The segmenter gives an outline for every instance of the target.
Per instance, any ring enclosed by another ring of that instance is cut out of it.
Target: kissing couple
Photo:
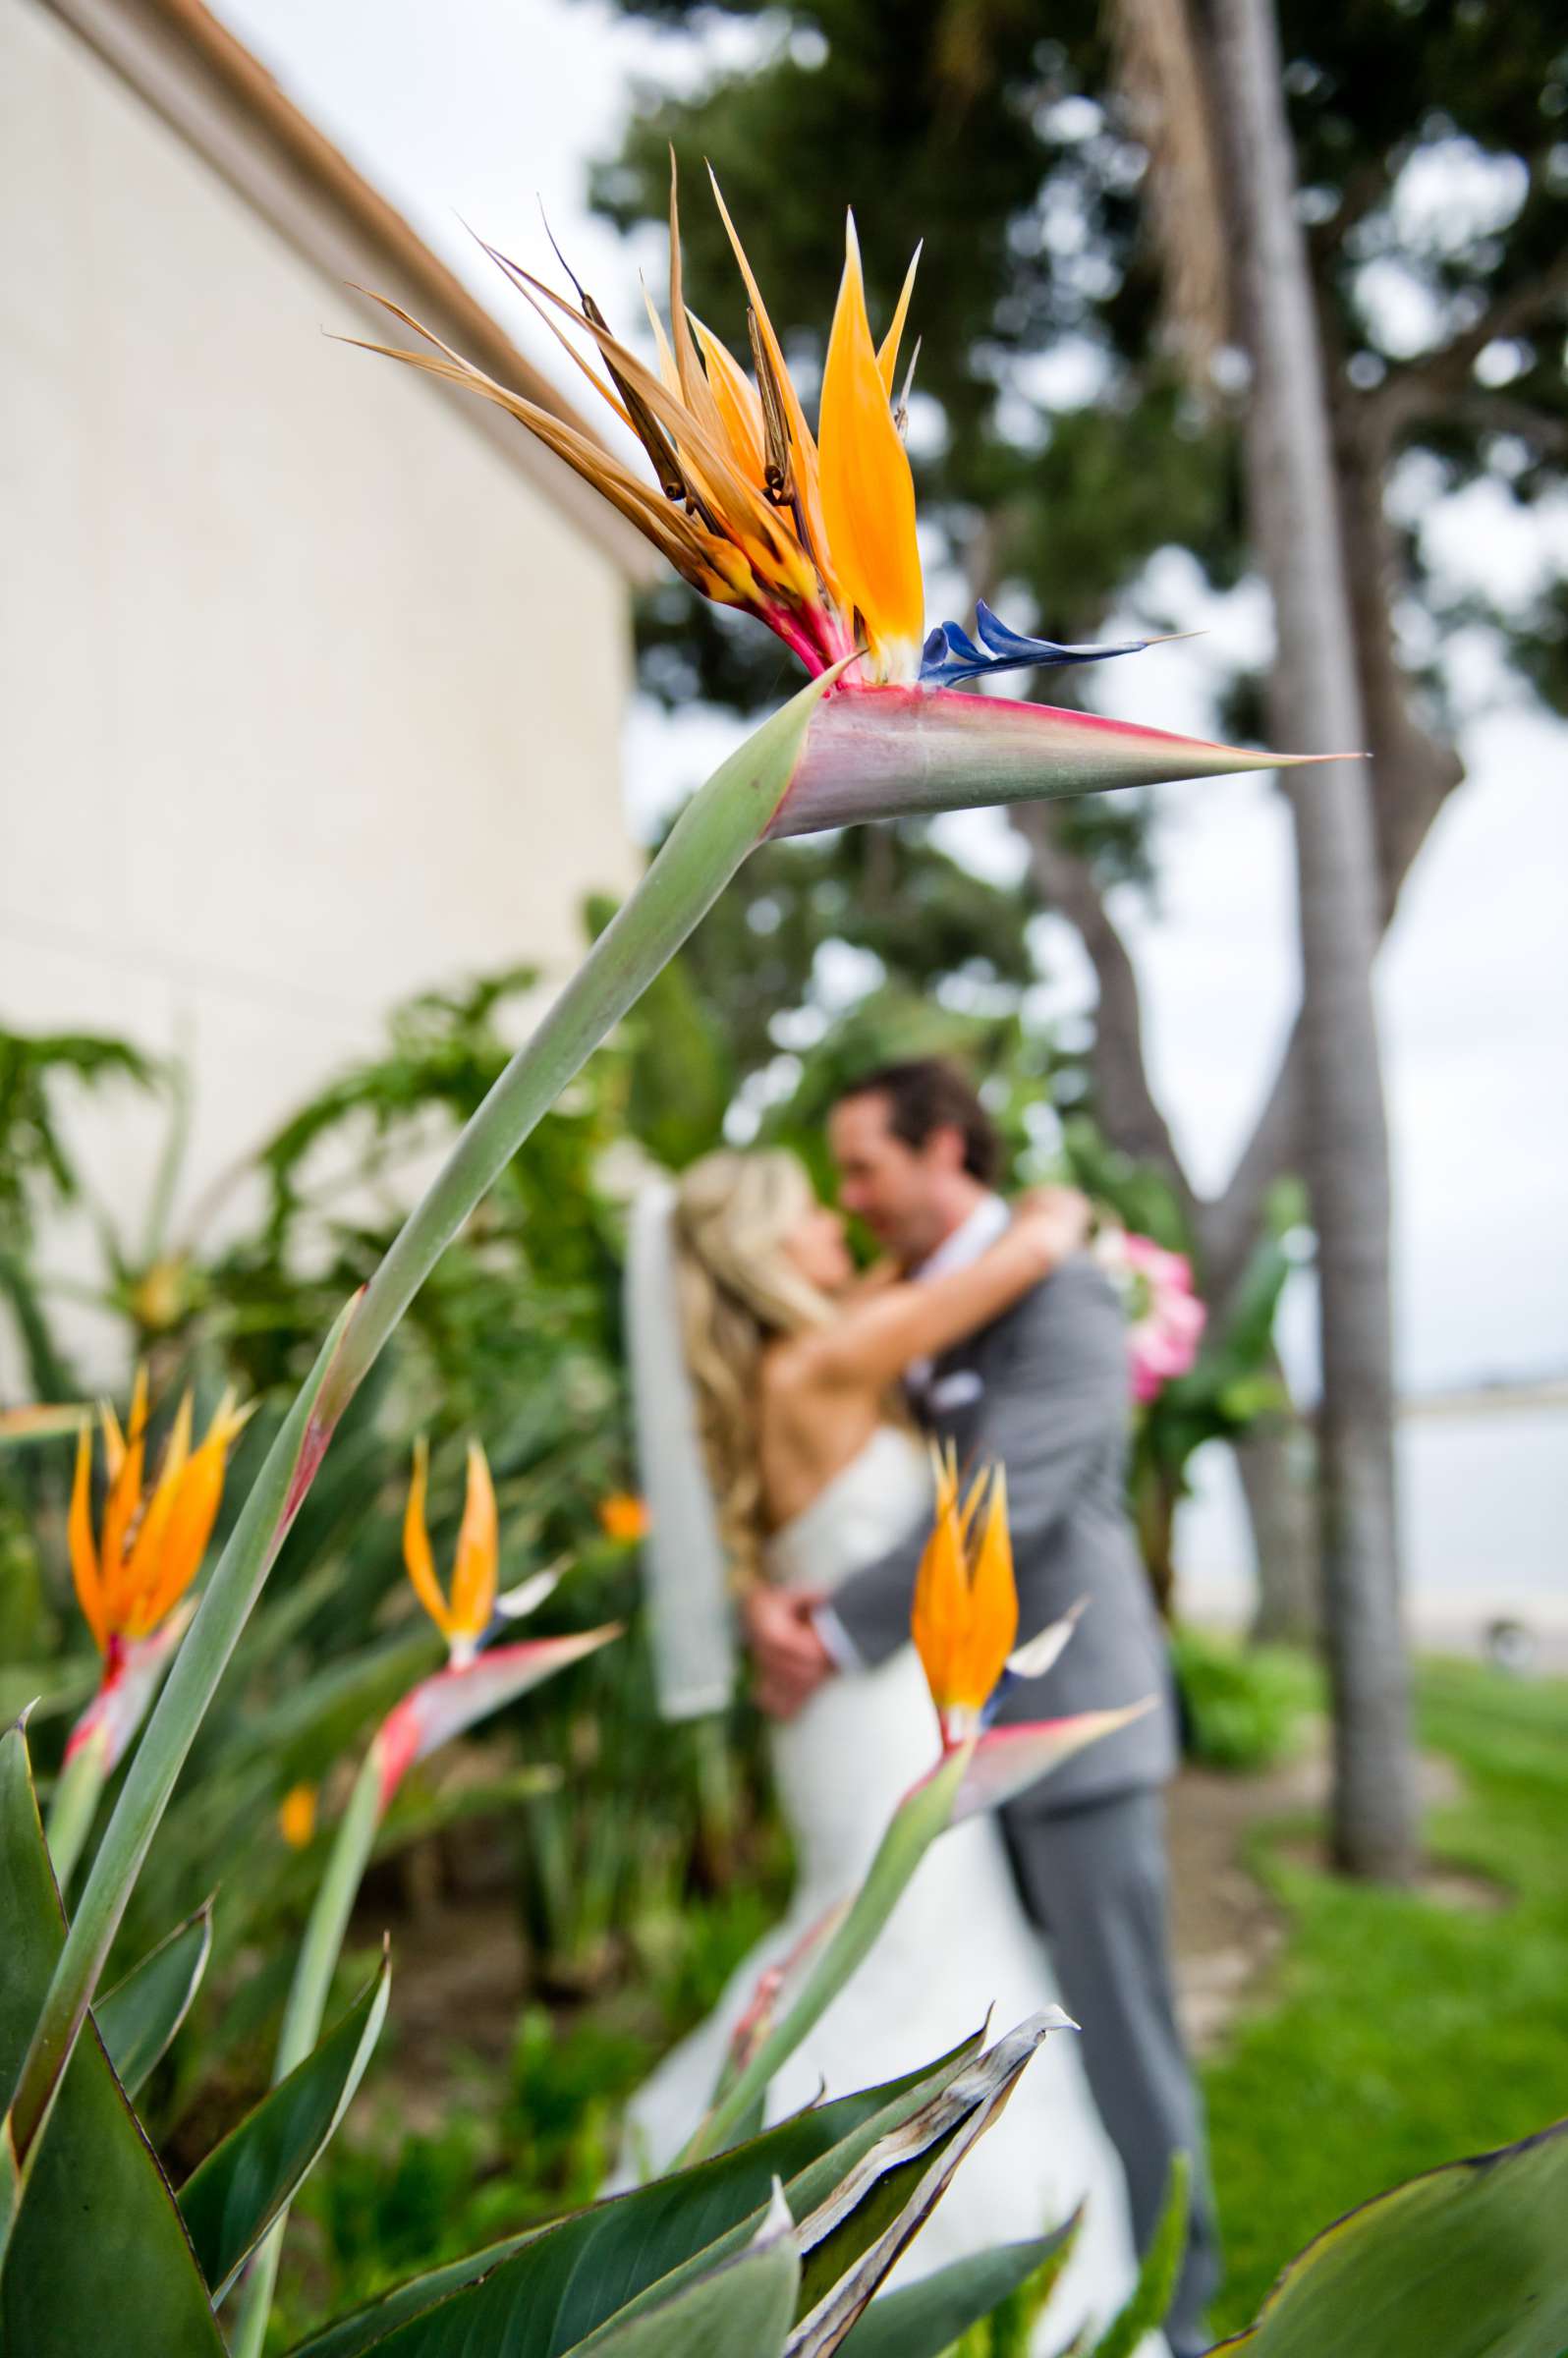
[[[951,1445],[961,1467],[1004,1469],[1024,1642],[1081,1603],[1074,1639],[1045,1677],[1004,1693],[999,1718],[1038,1719],[1155,1698],[1152,1708],[1005,1806],[947,1832],[926,1856],[867,1961],[769,2089],[768,2118],[903,2073],[959,2044],[993,2009],[1002,2026],[1060,2001],[1082,2028],[1047,2040],[1001,2119],[965,2163],[912,2253],[912,2275],[1002,2241],[1036,2236],[1084,2204],[1084,2224],[1041,2330],[1052,2348],[1087,2322],[1103,2327],[1130,2293],[1178,2150],[1191,2157],[1193,2196],[1187,2250],[1166,2332],[1172,2358],[1208,2347],[1201,2317],[1218,2274],[1200,2104],[1174,2017],[1162,1791],[1178,1756],[1166,1646],[1125,1510],[1129,1349],[1119,1297],[1086,1253],[1091,1210],[1074,1190],[1045,1189],[1009,1207],[995,1191],[1000,1143],[980,1098],[957,1068],[930,1058],[883,1068],[851,1085],[828,1118],[841,1205],[868,1227],[886,1258],[857,1278],[838,1212],[819,1203],[802,1164],[784,1151],[716,1152],[638,1198],[629,1264],[629,1325],[640,1463],[651,1518],[645,1563],[661,1706],[672,1718],[725,1709],[734,1690],[738,1622],[770,1729],[775,1787],[796,1853],[797,1884],[786,1919],[740,1968],[711,2017],[668,2056],[629,2107],[629,2145],[643,2163],[667,2164],[702,2112],[757,1980],[862,1881],[892,1811],[934,1755],[930,1703],[909,1633],[915,1576],[932,1517],[929,1438]]]

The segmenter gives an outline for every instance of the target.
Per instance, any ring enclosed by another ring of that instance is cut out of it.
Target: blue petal
[[[1143,639],[1114,645],[1070,645],[1025,636],[1004,625],[983,600],[977,601],[977,630],[982,646],[978,646],[961,627],[951,621],[933,629],[925,643],[920,676],[925,685],[947,686],[972,677],[1023,667],[1049,666],[1100,660],[1145,649],[1151,642]]]

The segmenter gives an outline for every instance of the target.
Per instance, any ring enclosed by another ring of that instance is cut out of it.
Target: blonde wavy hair
[[[803,1164],[789,1151],[718,1151],[690,1166],[678,1185],[673,1222],[676,1277],[685,1351],[697,1398],[700,1437],[723,1539],[739,1585],[758,1577],[766,1531],[759,1444],[759,1384],[764,1348],[771,1339],[824,1324],[833,1315],[832,1301],[802,1274],[785,1252],[786,1241],[816,1205],[814,1191]]]

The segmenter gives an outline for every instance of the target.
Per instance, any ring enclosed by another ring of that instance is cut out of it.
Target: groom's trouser
[[[1125,2170],[1135,2241],[1146,2251],[1159,2217],[1172,2154],[1184,2150],[1191,2159],[1191,2208],[1187,2249],[1166,2330],[1176,2356],[1209,2347],[1201,2320],[1220,2274],[1202,2106],[1176,2021],[1167,1923],[1167,1866],[1163,1794],[1156,1788],[1141,1788],[1053,1814],[1031,1808],[1029,1794],[1002,1813],[1004,1830],[1026,1908],[1047,1938],[1062,2000],[1081,2027],[1081,2050],[1094,2101]]]

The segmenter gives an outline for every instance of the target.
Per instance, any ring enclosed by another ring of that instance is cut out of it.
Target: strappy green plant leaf
[[[787,2345],[788,2358],[832,2358],[876,2290],[923,2226],[971,2150],[1004,2109],[1024,2071],[1045,2037],[1069,2024],[1059,2008],[1050,2007],[1014,2029],[970,2064],[902,2126],[887,2133],[795,2232],[802,2259],[801,2316]]]
[[[980,2050],[977,2037],[921,2072],[871,2090],[802,2111],[744,2146],[419,2276],[301,2343],[292,2358],[357,2358],[369,2349],[395,2350],[403,2358],[424,2358],[449,2346],[445,2336],[461,2327],[473,2349],[505,2348],[509,2358],[556,2358],[654,2286],[684,2281],[683,2270],[713,2266],[743,2250],[765,2217],[772,2183],[782,2180],[793,2211],[802,2216],[818,2206],[865,2154],[950,2084]]]
[[[1514,2145],[1438,2167],[1360,2207],[1325,2229],[1285,2270],[1251,2329],[1217,2347],[1250,2358],[1323,2358],[1324,2352],[1376,2352],[1376,2358],[1557,2358],[1568,2345],[1568,2120]]]
[[[119,2358],[222,2358],[222,2346],[199,2272],[172,2196],[92,2028],[76,2046],[18,2211],[0,2289],[0,2346],[9,2358],[79,2358],[87,2350],[110,2345]],[[64,1939],[64,1925],[31,1784],[25,1735],[15,1726],[0,1739],[0,2093],[9,2093]]]
[[[842,2346],[845,2358],[942,2358],[968,2330],[1028,2284],[1033,2298],[1043,2300],[1070,2256],[1081,2217],[1077,2213],[1049,2235],[966,2256],[899,2292],[878,2296],[851,2330]]]
[[[237,2125],[197,2167],[179,2194],[180,2209],[215,2304],[224,2298],[245,2261],[304,2180],[333,2135],[362,2079],[384,2023],[390,1988],[390,1964],[384,1955],[378,1972],[329,2035]]]
[[[206,1970],[212,1939],[211,1904],[206,1903],[144,1957],[115,1988],[95,2002],[93,2013],[100,2038],[127,2097],[134,2098],[178,2033]]]
[[[1137,2283],[1127,2303],[1094,2344],[1091,2358],[1132,2358],[1147,2337],[1161,2325],[1170,2307],[1185,2249],[1189,2203],[1190,2162],[1185,2151],[1172,2156],[1165,2197],[1155,2231],[1142,2260]]]
[[[572,2347],[566,2358],[783,2358],[797,2295],[799,2263],[787,2229],[724,2264],[634,2319],[618,2323]],[[456,2341],[449,2345],[451,2358],[459,2358],[464,2346]],[[505,2345],[494,2344],[497,2358]]]

